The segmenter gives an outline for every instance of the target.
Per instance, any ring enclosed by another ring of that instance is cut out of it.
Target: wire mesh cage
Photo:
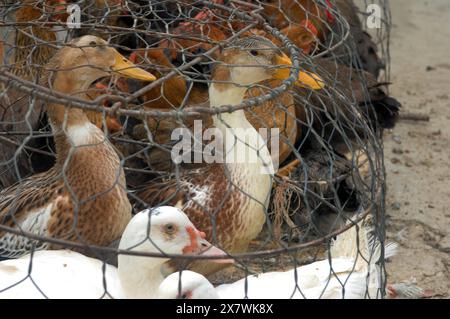
[[[5,259],[0,267],[0,296],[63,297],[82,290],[85,297],[155,297],[164,276],[159,271],[162,264],[165,275],[187,268],[205,276],[214,284],[234,283],[227,296],[272,297],[258,293],[275,278],[263,275],[260,283],[250,274],[286,271],[275,296],[286,298],[378,298],[386,296],[385,256],[392,255],[393,248],[384,244],[384,209],[385,181],[381,130],[394,127],[400,104],[388,95],[390,14],[387,0],[356,3],[349,0],[277,0],[257,1],[219,0],[147,1],[101,0],[96,1],[26,0],[1,2],[0,77],[1,96],[0,151],[0,256]],[[57,260],[67,266],[60,276],[72,276],[81,289],[63,290],[52,284]],[[182,276],[168,276],[160,296],[172,297],[193,296],[182,292]],[[96,275],[106,279],[95,289],[82,286]],[[17,267],[19,273],[13,276],[1,267]],[[230,257],[234,258],[234,266],[223,269]],[[136,283],[147,275],[148,286]],[[85,267],[76,273],[70,265]],[[148,273],[152,264],[157,274]],[[178,214],[180,208],[190,220]],[[307,272],[313,264],[316,272]]]

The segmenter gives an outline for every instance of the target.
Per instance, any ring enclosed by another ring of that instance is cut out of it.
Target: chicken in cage
[[[0,298],[255,298],[377,298],[396,295],[395,285],[386,286],[384,259],[395,255],[395,243],[385,243],[384,216],[385,185],[382,130],[394,128],[401,104],[389,94],[389,28],[391,23],[387,1],[376,1],[384,17],[375,33],[365,30],[363,3],[350,0],[290,0],[244,1],[234,0],[132,1],[6,0],[1,3],[0,130],[0,259]],[[276,296],[262,294],[276,282]],[[64,271],[55,271],[63,263]]]

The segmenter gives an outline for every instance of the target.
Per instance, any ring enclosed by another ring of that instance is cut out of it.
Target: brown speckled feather
[[[209,241],[230,253],[243,252],[247,249],[249,242],[259,234],[265,219],[265,204],[252,199],[248,194],[248,187],[255,187],[253,180],[247,176],[245,170],[234,172],[240,185],[231,183],[230,173],[223,164],[212,164],[195,170],[185,171],[178,179],[172,176],[154,181],[142,190],[137,192],[137,196],[150,206],[167,205],[179,205],[198,229],[205,232]],[[214,264],[210,262],[196,262],[191,264],[189,268],[206,276],[226,266],[222,264]]]
[[[34,82],[42,75],[41,68],[47,63],[49,59],[56,51],[52,46],[43,44],[44,42],[53,43],[56,41],[56,35],[48,27],[33,25],[34,26],[25,25],[17,27],[13,44],[5,45],[5,49],[10,48],[9,45],[13,46],[8,63],[8,71],[24,79]],[[17,132],[22,131],[29,131],[31,125],[31,131],[37,130],[42,110],[42,101],[36,99],[31,112],[27,114],[30,110],[30,96],[12,88],[8,88],[0,98],[0,122],[2,122],[1,129],[5,131]],[[15,161],[20,173],[26,175],[32,170],[28,156],[23,149],[17,156],[17,145],[12,143],[7,143],[3,140],[0,146],[0,158],[2,173],[0,176],[1,187],[6,187],[15,183],[18,179],[14,163]],[[16,11],[15,16],[17,22],[35,22],[41,17],[42,13],[39,8],[24,5]],[[16,136],[12,135],[10,139],[17,143],[22,144],[28,135],[22,135]],[[28,145],[33,146],[35,141],[31,140]],[[24,120],[27,115],[27,121]]]
[[[35,175],[11,187],[4,190],[0,193],[0,222],[5,225],[40,235],[98,245],[107,245],[119,238],[131,215],[131,207],[126,196],[124,175],[117,156],[108,158],[107,154],[114,150],[107,142],[103,144],[82,148],[74,152],[73,156],[70,160],[63,176],[63,170],[61,166],[57,165],[47,172]],[[57,249],[57,246],[27,240],[10,234],[0,233],[0,255],[11,257],[20,256],[31,249],[31,244],[36,244],[39,249]],[[115,170],[117,174],[104,174]]]

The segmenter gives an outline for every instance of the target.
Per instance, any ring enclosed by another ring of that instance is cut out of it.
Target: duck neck
[[[212,84],[209,89],[210,103],[211,107],[216,108],[226,105],[236,105],[241,103],[245,96],[246,88],[233,85],[216,84]],[[229,113],[222,113],[218,115],[214,115],[213,118],[215,127],[221,130],[223,134],[225,133],[228,128],[248,128],[252,127],[246,118],[244,111],[242,109]]]
[[[83,110],[71,107],[66,107],[62,104],[52,103],[47,106],[47,112],[54,136],[57,155],[57,163],[61,163],[65,161],[68,153],[71,147],[76,147],[84,145],[90,145],[104,141],[104,135],[101,130],[91,123]],[[83,97],[89,86],[90,81],[83,81],[83,78],[71,71],[57,72],[52,89],[56,91],[77,97]]]
[[[119,255],[118,260],[118,273],[123,292],[124,298],[137,299],[143,299],[156,298],[159,286],[164,279],[161,268],[165,262],[170,259],[161,258],[143,257],[127,255]]]
[[[224,158],[227,167],[231,169],[245,168],[245,170],[251,174],[256,174],[260,175],[264,172],[273,171],[273,165],[271,156],[264,140],[261,136],[247,119],[244,110],[240,109],[229,113],[222,113],[213,116],[214,123],[215,127],[221,131],[224,144]],[[209,89],[211,107],[218,107],[226,105],[236,105],[241,103],[244,98],[247,89],[244,87],[239,87],[231,84],[223,85],[212,84]]]

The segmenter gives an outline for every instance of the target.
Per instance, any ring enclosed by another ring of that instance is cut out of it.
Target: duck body
[[[207,233],[208,238],[230,253],[246,251],[250,241],[258,235],[265,222],[274,169],[271,155],[264,140],[248,120],[243,110],[237,110],[230,113],[223,113],[213,116],[214,126],[223,138],[222,145],[228,145],[220,151],[222,163],[211,163],[197,170],[186,172],[178,176],[174,175],[166,180],[152,182],[136,194],[140,199],[151,206],[161,203],[177,203],[182,206],[186,213],[193,222]],[[227,50],[224,51],[221,61],[214,70],[212,76],[213,82],[209,88],[209,99],[211,108],[227,105],[236,105],[242,102],[249,86],[274,77],[288,77],[288,70],[270,71],[269,65],[276,65],[280,61],[291,61],[278,50],[271,41],[261,37],[250,37],[239,40]],[[200,269],[203,274],[209,274],[210,270]],[[254,70],[249,70],[248,65],[254,65]]]
[[[2,219],[2,223],[15,228],[20,228],[38,235],[75,241],[84,240],[91,244],[100,245],[106,245],[119,238],[131,216],[131,205],[127,198],[124,173],[121,167],[119,157],[109,142],[105,140],[103,133],[93,124],[86,122],[84,126],[68,130],[70,135],[79,140],[88,137],[81,145],[92,145],[87,147],[80,147],[76,149],[63,161],[59,162],[47,172],[32,176],[13,186],[3,190],[0,194],[0,215]],[[25,237],[8,234],[2,234],[0,241],[0,256],[17,257],[29,251],[36,242]],[[36,248],[45,249],[54,249],[58,247],[47,243],[39,243]],[[62,136],[55,139],[66,138],[65,134],[61,132]]]
[[[38,251],[15,260],[8,260],[0,262],[0,299],[17,298],[23,299],[27,298],[88,299],[111,298],[157,298],[157,288],[164,278],[160,271],[160,267],[168,259],[153,257],[142,257],[120,254],[117,268],[109,265],[100,260],[88,257],[74,251],[62,250]],[[119,249],[152,253],[163,252],[169,254],[183,254],[224,255],[222,251],[209,244],[204,238],[204,234],[196,229],[183,212],[176,208],[166,206],[143,211],[135,215],[128,224],[120,241]],[[151,229],[150,235],[146,232]]]
[[[272,165],[270,154],[261,137],[246,119],[243,110],[222,116],[223,121],[233,128],[249,129],[250,133],[246,141],[250,147],[244,146],[245,141],[236,140],[236,144],[229,151],[233,153],[245,149],[248,156],[255,156],[257,163],[213,163],[200,168],[186,171],[178,178],[174,176],[168,179],[156,180],[152,181],[150,185],[138,193],[139,198],[151,206],[160,203],[172,205],[179,204],[196,226],[204,230],[208,238],[218,243],[220,247],[229,252],[241,252],[246,250],[249,242],[259,234],[265,222],[266,214],[272,181],[272,175],[262,172],[262,163],[264,159],[268,165]],[[209,264],[203,272],[208,274],[221,266]],[[221,127],[225,133],[225,125],[216,120],[216,127]],[[262,160],[254,152],[261,146]],[[214,92],[214,86],[209,90]],[[227,100],[222,100],[225,104]]]
[[[33,233],[37,235],[77,241],[88,244],[107,245],[119,238],[131,217],[131,205],[127,197],[124,173],[118,155],[101,130],[90,122],[85,113],[81,109],[67,108],[59,104],[48,104],[47,112],[54,136],[57,156],[55,164],[49,171],[32,176],[17,184],[3,190],[0,194],[0,221],[5,225]],[[71,95],[83,94],[95,80],[109,75],[109,70],[119,67],[129,68],[134,65],[128,62],[113,49],[105,46],[106,42],[98,37],[86,36],[72,41],[73,46],[63,48],[55,55],[47,66],[49,70],[58,70],[53,73],[48,73],[44,80],[53,83],[52,88],[57,91]],[[57,246],[41,243],[19,236],[2,232],[0,236],[0,256],[5,257],[18,257],[28,252],[35,244],[37,249],[57,249]],[[117,71],[136,76],[147,76],[149,80],[155,79],[150,73],[135,71]],[[90,67],[93,63],[98,69]],[[82,50],[78,46],[88,47]]]
[[[265,273],[258,275],[253,275],[230,284],[226,284],[216,287],[216,290],[221,299],[243,299],[246,297],[253,299],[355,299],[359,296],[363,295],[366,289],[365,280],[367,274],[356,274],[349,276],[355,264],[354,260],[342,258],[337,259],[333,259],[331,267],[329,260],[324,260],[290,270],[285,272],[277,272]],[[342,283],[346,282],[344,295]],[[332,270],[337,274],[337,278],[332,274]],[[247,293],[245,293],[245,286],[247,284]],[[295,272],[297,272],[297,281],[296,276]]]
[[[259,234],[265,222],[265,215],[264,210],[267,204],[267,193],[271,186],[271,176],[254,179],[256,176],[244,169],[234,168],[230,171],[225,165],[215,164],[203,168],[190,170],[179,178],[155,180],[150,187],[139,193],[139,197],[148,203],[180,204],[186,213],[195,225],[202,225],[202,229],[207,234],[207,238],[214,238],[223,248],[232,251],[245,251],[249,242]],[[256,193],[253,187],[257,182],[261,191]],[[220,231],[215,231],[216,227],[220,227]]]
[[[272,272],[249,276],[233,283],[220,285],[214,288],[202,275],[187,271],[171,274],[161,284],[159,289],[166,298],[174,298],[179,295],[178,287],[181,283],[181,291],[187,297],[198,298],[242,299],[247,298],[253,299],[363,299],[367,297],[374,298],[379,297],[381,285],[377,283],[380,275],[377,263],[381,255],[381,248],[380,243],[375,244],[370,228],[366,226],[357,231],[354,227],[339,235],[333,244],[330,252],[331,258],[319,261],[284,272]],[[392,257],[396,252],[397,246],[394,242],[385,246],[384,258]]]
[[[217,286],[216,290],[221,298],[249,298],[280,299],[364,299],[367,293],[373,298],[377,295],[379,271],[376,264],[381,255],[381,244],[374,240],[370,226],[362,226],[362,222],[358,225],[337,236],[330,249],[329,258],[295,268],[285,272],[272,272],[249,276],[233,283]],[[397,246],[394,242],[385,246],[384,253],[384,258],[392,257],[396,252]],[[247,283],[247,294],[245,294],[245,287]]]
[[[55,299],[80,299],[123,298],[121,287],[116,268],[96,259],[88,257],[74,251],[62,250],[38,251],[31,255],[27,255],[18,259],[8,260],[0,262],[0,276],[1,280],[0,291],[0,299],[40,299],[44,298]],[[27,275],[32,260],[32,269],[31,276]],[[101,286],[104,279],[106,286]],[[22,279],[23,281],[17,284]]]

